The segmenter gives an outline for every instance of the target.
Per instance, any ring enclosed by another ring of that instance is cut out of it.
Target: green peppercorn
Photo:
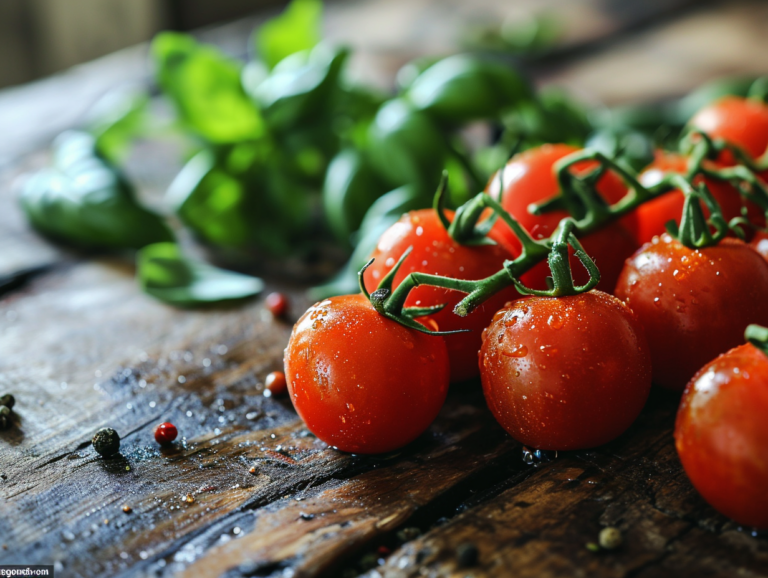
[[[118,453],[120,448],[120,437],[114,429],[110,428],[102,428],[96,432],[92,439],[92,444],[96,452],[105,457],[109,457]]]
[[[599,535],[599,543],[602,548],[608,550],[612,550],[618,548],[622,543],[622,536],[620,530],[614,527],[607,527],[602,529]]]
[[[3,405],[4,406],[0,406],[0,430],[6,429],[10,427],[11,421],[11,411],[8,407]]]
[[[15,397],[11,394],[6,394],[1,396],[0,397],[0,406],[4,406],[11,410],[15,406]]]

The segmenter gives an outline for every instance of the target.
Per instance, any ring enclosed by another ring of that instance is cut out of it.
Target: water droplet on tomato
[[[558,315],[551,314],[548,319],[547,323],[551,328],[555,329],[559,329],[563,327],[564,323],[563,318]]]
[[[504,331],[500,331],[497,337],[497,339],[498,343],[502,343],[504,339],[505,335],[505,333]]]
[[[354,412],[355,410],[354,405],[350,403],[346,403],[346,405],[347,409],[351,412]]]
[[[388,267],[392,267],[395,263],[395,261],[393,257],[390,257],[386,259],[385,264]],[[377,271],[377,275],[378,277],[378,273]]]
[[[422,236],[424,231],[422,226],[418,226],[415,232],[417,236]]]
[[[521,358],[526,356],[528,353],[528,348],[524,345],[519,345],[511,347],[512,349],[502,351],[503,354],[509,357]]]
[[[558,351],[558,349],[551,345],[543,345],[541,346],[540,347],[540,351],[548,356],[550,356],[557,355]]]
[[[658,297],[654,298],[653,302],[655,306],[660,307],[661,305],[660,299],[661,298]]]

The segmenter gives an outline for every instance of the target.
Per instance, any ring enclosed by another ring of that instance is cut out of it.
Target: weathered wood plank
[[[671,433],[677,400],[669,395],[655,392],[649,405],[631,430],[614,442],[596,450],[566,453],[558,459],[543,466],[533,475],[489,501],[473,508],[393,553],[384,566],[367,575],[397,578],[424,576],[487,576],[512,575],[522,577],[576,576],[634,577],[639,576],[768,576],[768,538],[743,531],[710,508],[696,493],[680,467]],[[604,526],[617,526],[624,534],[624,545],[614,552],[593,553],[586,548]],[[460,567],[456,550],[463,544],[473,544],[479,550],[478,563],[470,569]]]

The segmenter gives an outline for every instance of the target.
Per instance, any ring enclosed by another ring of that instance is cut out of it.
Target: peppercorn
[[[273,292],[268,295],[265,300],[266,306],[275,318],[281,318],[285,316],[289,305],[288,298],[283,294],[279,292]]]
[[[5,394],[0,397],[0,406],[5,406],[9,409],[13,408],[15,404],[15,397],[11,394]]]
[[[467,568],[477,565],[479,554],[478,548],[474,544],[468,543],[463,543],[458,546],[456,550],[458,564],[460,568]]]
[[[287,389],[287,384],[285,374],[279,371],[269,373],[265,380],[265,386],[264,395],[267,397],[275,396],[283,394]]]
[[[620,530],[614,527],[606,527],[601,530],[599,534],[599,544],[603,549],[610,550],[618,548],[622,543],[622,536]]]
[[[4,406],[0,406],[0,430],[6,429],[10,427],[11,421],[11,411],[8,407],[3,405]]]
[[[155,439],[160,445],[168,444],[174,441],[178,434],[177,428],[172,424],[168,422],[159,424],[155,429],[154,434]]]
[[[96,452],[105,457],[109,457],[118,453],[120,448],[120,437],[114,429],[110,428],[102,428],[96,432],[92,439],[92,444]]]

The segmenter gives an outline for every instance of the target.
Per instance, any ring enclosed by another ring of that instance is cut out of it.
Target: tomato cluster
[[[590,229],[580,242],[571,242],[565,222],[584,218],[561,204],[534,211],[531,206],[553,200],[563,188],[563,174],[590,182],[596,199],[608,213],[633,194],[619,168],[603,170],[569,144],[547,144],[516,155],[490,179],[482,199],[496,211],[508,216],[489,226],[485,243],[466,243],[455,236],[455,225],[469,213],[422,210],[408,213],[382,235],[361,278],[362,294],[330,298],[311,307],[295,326],[285,353],[285,372],[291,400],[311,431],[330,445],[355,453],[378,453],[398,449],[423,433],[439,412],[450,383],[479,375],[490,412],[516,440],[539,449],[558,450],[589,448],[609,442],[627,430],[643,408],[652,383],[684,393],[675,432],[682,464],[703,496],[719,510],[745,524],[768,528],[768,503],[762,495],[768,479],[768,427],[760,412],[768,412],[768,354],[742,342],[748,324],[768,325],[768,232],[757,232],[750,244],[725,234],[733,217],[747,217],[756,229],[765,224],[764,214],[718,171],[762,156],[768,146],[768,105],[728,97],[697,113],[690,125],[708,134],[693,133],[691,143],[723,139],[738,149],[720,148],[691,170],[691,157],[662,151],[637,178],[641,188],[668,182],[667,192],[638,201],[634,211],[616,209],[615,217]],[[717,205],[691,208],[704,184]],[[462,305],[477,288],[495,287],[470,309]],[[581,253],[582,247],[601,271],[598,289],[586,290],[598,280]],[[531,246],[551,248],[549,263],[528,254]],[[702,233],[693,222],[707,215],[714,228]],[[561,288],[562,266],[571,281]],[[670,180],[669,175],[678,175],[690,181]]]

